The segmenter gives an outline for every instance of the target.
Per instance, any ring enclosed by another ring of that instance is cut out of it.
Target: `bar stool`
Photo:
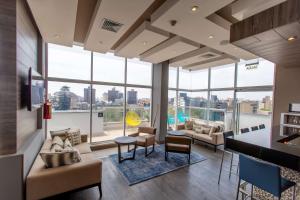
[[[265,129],[265,125],[264,124],[260,124],[259,127],[259,129]]]
[[[234,154],[231,150],[227,149],[226,144],[226,138],[233,136],[234,136],[234,132],[232,131],[226,131],[228,132],[223,132],[224,146],[223,154],[222,155],[222,159],[220,167],[219,175],[218,180],[218,184],[220,183],[220,179],[223,165],[224,158],[224,154],[227,153],[231,154],[230,166],[229,177],[229,178],[231,177],[233,162],[233,158]],[[237,169],[238,171],[238,168]]]
[[[250,132],[249,128],[244,128],[240,129],[240,130],[242,134],[245,133]]]
[[[251,191],[251,200],[253,197],[253,185],[271,194],[276,197],[280,200],[282,192],[292,187],[293,187],[293,200],[295,200],[295,193],[296,183],[281,177],[281,170],[278,166],[257,160],[244,155],[239,155],[239,168],[240,166],[239,174],[239,178],[237,192],[236,200],[238,200],[239,195],[240,191],[240,184],[241,180],[245,181],[250,184],[252,184]]]
[[[251,126],[251,131],[257,131],[258,130],[258,126],[253,126],[252,128]]]

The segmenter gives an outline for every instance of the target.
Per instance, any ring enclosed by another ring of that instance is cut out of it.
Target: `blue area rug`
[[[183,154],[173,153],[169,153],[168,160],[169,161],[165,161],[164,152],[164,145],[157,145],[154,152],[147,157],[145,157],[144,153],[144,149],[137,149],[136,152],[135,160],[127,160],[119,164],[118,161],[118,155],[116,154],[110,155],[109,157],[112,162],[120,172],[127,181],[129,185],[133,185],[150,179],[167,173],[181,168],[189,165],[187,159],[187,155]],[[191,159],[190,163],[193,164],[206,160],[206,158],[198,153],[192,152],[191,155]],[[132,155],[131,153],[122,153],[122,157],[127,157]]]

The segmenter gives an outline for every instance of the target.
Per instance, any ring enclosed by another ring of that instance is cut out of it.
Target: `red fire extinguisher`
[[[44,109],[44,114],[43,118],[46,119],[51,119],[52,117],[52,106],[51,102],[48,101],[50,100],[46,100],[45,104],[44,102],[44,107],[43,111]]]

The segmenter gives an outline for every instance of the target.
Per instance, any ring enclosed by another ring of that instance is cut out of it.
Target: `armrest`
[[[134,133],[129,134],[127,135],[131,137],[135,137],[139,136],[139,132]]]
[[[53,168],[46,169],[42,168],[42,169],[35,170],[27,176],[26,183],[26,191],[27,199],[39,199],[65,192],[80,188],[86,186],[96,184],[101,182],[102,170],[102,162],[98,159],[90,159],[75,164],[69,165]]]
[[[81,142],[88,142],[88,135],[86,134],[81,134]]]
[[[211,136],[214,142],[214,144],[219,145],[220,144],[224,144],[223,132],[215,132],[214,134],[213,132]]]
[[[184,130],[185,129],[185,125],[184,124],[180,124],[176,126],[176,130]]]
[[[149,136],[144,136],[146,139],[146,146],[149,146],[155,144],[155,136],[153,135],[147,135]]]

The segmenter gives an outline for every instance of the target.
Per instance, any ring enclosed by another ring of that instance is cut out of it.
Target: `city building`
[[[0,0],[0,200],[35,200],[39,199],[66,200],[212,200],[244,200],[248,199],[267,200],[271,199],[300,200],[300,96],[299,92],[300,78],[300,0],[62,0]]]

